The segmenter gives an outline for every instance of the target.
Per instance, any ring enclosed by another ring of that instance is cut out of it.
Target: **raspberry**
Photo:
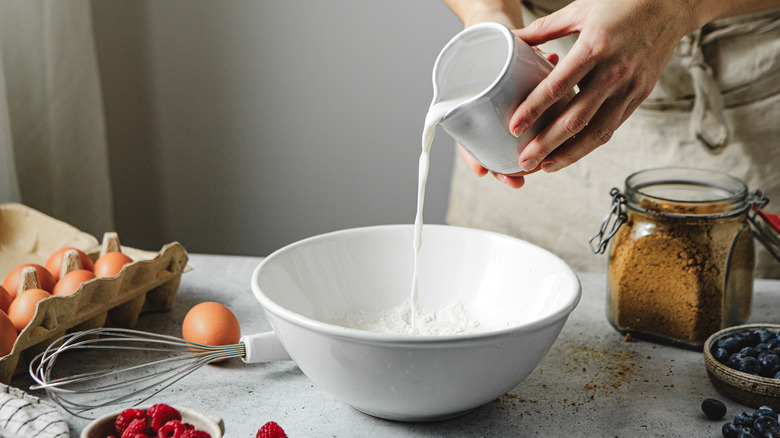
[[[153,431],[157,432],[163,425],[172,420],[177,420],[181,421],[182,418],[180,412],[171,406],[164,404],[156,404],[147,409],[147,414],[151,419],[151,427]]]
[[[146,417],[146,414],[142,410],[130,408],[123,411],[116,417],[115,422],[115,429],[118,435],[121,435],[131,422],[136,419],[142,419]]]
[[[181,438],[211,438],[211,436],[206,432],[198,430],[192,429],[187,429],[181,436]]]
[[[178,420],[171,420],[162,425],[157,432],[157,438],[180,438],[186,429],[185,425]]]
[[[148,429],[146,418],[136,418],[130,422],[130,423],[121,434],[121,438],[137,438],[137,435],[145,436],[146,432]]]
[[[282,428],[275,422],[271,421],[262,426],[258,431],[255,438],[287,438],[287,436]]]

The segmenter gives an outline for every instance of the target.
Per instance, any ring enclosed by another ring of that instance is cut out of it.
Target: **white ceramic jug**
[[[433,81],[434,95],[432,104],[466,95],[470,96],[449,111],[438,124],[486,168],[497,173],[510,174],[522,171],[518,163],[519,153],[562,109],[565,104],[574,96],[574,91],[549,109],[518,138],[509,131],[510,118],[519,105],[542,80],[552,71],[553,65],[540,53],[521,40],[505,26],[497,23],[481,23],[461,31],[448,42],[437,57],[433,71]]]

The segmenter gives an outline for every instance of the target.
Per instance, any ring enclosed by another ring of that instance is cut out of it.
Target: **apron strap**
[[[691,77],[694,93],[694,99],[691,115],[691,134],[700,141],[713,152],[717,152],[727,145],[731,129],[725,116],[725,107],[724,100],[711,68],[704,59],[702,46],[722,38],[734,37],[749,34],[757,34],[772,31],[780,28],[780,8],[760,14],[755,14],[745,18],[739,17],[729,20],[720,20],[706,27],[706,32],[700,29],[685,36],[676,49],[681,56]]]
[[[720,89],[714,77],[712,69],[704,59],[701,43],[702,30],[698,30],[684,37],[684,43],[677,47],[688,49],[685,56],[688,72],[691,76],[694,92],[694,100],[691,115],[690,129],[693,136],[698,139],[712,151],[720,151],[728,142],[730,130],[725,115],[725,107]]]

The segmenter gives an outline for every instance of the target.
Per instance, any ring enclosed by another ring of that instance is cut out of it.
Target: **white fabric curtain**
[[[113,231],[112,198],[101,89],[89,0],[0,0],[0,202],[20,202],[73,225],[98,237],[105,231]]]

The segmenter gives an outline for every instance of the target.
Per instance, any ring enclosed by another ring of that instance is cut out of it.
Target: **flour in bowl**
[[[480,323],[471,317],[461,303],[454,302],[441,307],[435,311],[419,308],[414,313],[414,334],[421,335],[453,335],[471,333],[479,331]],[[412,306],[408,299],[401,305],[381,311],[375,312],[356,311],[348,313],[338,324],[345,327],[361,330],[389,334],[412,334]]]

